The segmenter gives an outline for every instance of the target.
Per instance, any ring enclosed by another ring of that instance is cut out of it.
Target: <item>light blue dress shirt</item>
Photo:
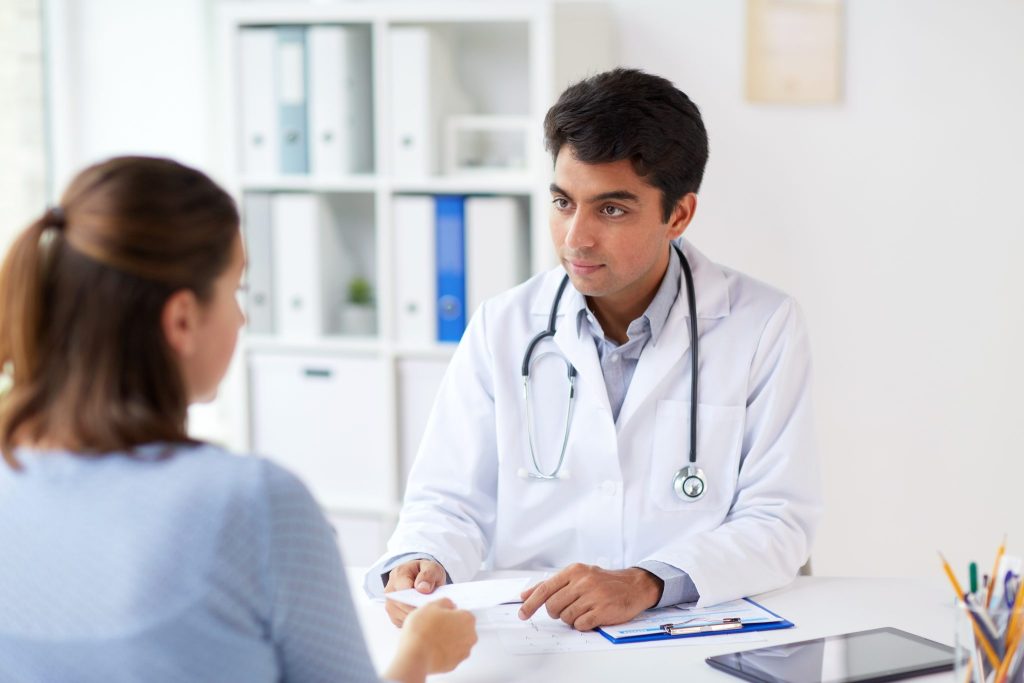
[[[643,315],[630,323],[627,330],[628,341],[620,345],[606,337],[595,315],[586,307],[580,310],[576,323],[578,335],[582,332],[582,325],[588,324],[595,343],[613,416],[616,421],[641,355],[648,342],[656,343],[680,291],[681,265],[674,249],[670,247],[670,259],[665,275],[654,297]],[[700,595],[686,571],[659,561],[645,561],[636,565],[660,578],[664,585],[662,595],[657,607],[696,602]],[[383,566],[382,581],[386,582],[388,573],[399,564],[416,559],[437,559],[425,553],[407,553],[394,558]]]
[[[676,301],[680,291],[681,265],[675,250],[670,247],[670,256],[667,269],[659,288],[643,315],[631,322],[627,329],[627,341],[621,345],[606,336],[597,318],[588,306],[580,310],[577,319],[577,332],[581,334],[584,323],[588,325],[596,346],[613,417],[616,422],[641,355],[648,343],[656,343],[667,321],[669,313]],[[665,563],[651,560],[640,562],[637,566],[657,576],[664,584],[662,595],[657,607],[696,602],[699,598],[699,593],[686,571]]]
[[[333,533],[307,489],[293,476],[267,460],[232,455],[215,447],[166,447],[152,445],[131,457],[119,453],[89,458],[56,451],[16,451],[23,470],[0,467],[0,681],[40,681],[186,683],[210,681],[283,682],[339,681],[364,683],[378,680],[360,630]]]

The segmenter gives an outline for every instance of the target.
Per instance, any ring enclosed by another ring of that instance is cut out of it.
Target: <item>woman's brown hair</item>
[[[10,388],[0,400],[0,452],[15,469],[14,446],[52,439],[77,452],[94,454],[127,450],[147,442],[190,442],[186,430],[188,400],[181,372],[163,333],[160,316],[170,295],[183,289],[191,290],[202,303],[210,300],[215,280],[227,269],[239,227],[239,214],[232,198],[205,174],[168,159],[120,156],[87,168],[73,179],[59,203],[26,228],[13,243],[0,270],[0,362],[10,379]]]

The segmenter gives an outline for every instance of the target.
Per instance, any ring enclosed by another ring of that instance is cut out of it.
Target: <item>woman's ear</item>
[[[197,333],[200,319],[200,310],[199,303],[194,293],[186,288],[173,293],[164,304],[161,317],[161,324],[164,336],[172,349],[180,358],[189,358],[194,354],[198,345]]]

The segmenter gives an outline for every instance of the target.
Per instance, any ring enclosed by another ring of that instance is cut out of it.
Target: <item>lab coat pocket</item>
[[[723,519],[732,503],[737,483],[744,424],[745,411],[743,407],[721,406],[698,404],[697,415],[697,467],[704,471],[706,482],[706,494],[696,501],[686,501],[678,497],[673,485],[676,472],[689,463],[690,423],[690,402],[663,400],[658,403],[654,436],[650,483],[650,490],[653,502],[659,508],[666,511],[690,510],[694,512],[708,512],[721,510]]]

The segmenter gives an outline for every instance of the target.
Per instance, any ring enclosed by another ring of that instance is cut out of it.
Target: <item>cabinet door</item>
[[[393,469],[383,436],[388,428],[385,385],[386,365],[377,358],[343,358],[261,353],[250,357],[252,416],[252,443],[256,452],[274,459],[302,478],[323,506],[333,508],[370,504],[391,504],[395,497]]]
[[[393,520],[384,517],[349,514],[330,513],[327,518],[335,530],[345,565],[352,567],[369,567],[381,557],[385,551],[387,540],[394,530],[395,524]]]

